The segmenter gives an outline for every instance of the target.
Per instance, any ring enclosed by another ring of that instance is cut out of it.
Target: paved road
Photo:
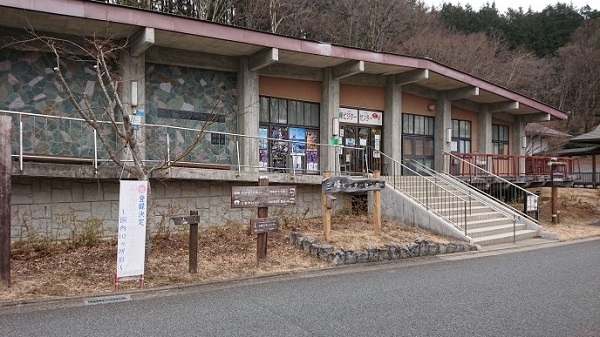
[[[462,258],[428,258],[410,262],[389,264],[306,277],[254,281],[224,286],[198,287],[164,293],[133,297],[132,301],[108,304],[81,306],[14,314],[0,315],[0,336],[321,336],[571,336],[576,337],[600,336],[600,240],[564,245],[552,245],[548,248],[486,256],[480,253]]]

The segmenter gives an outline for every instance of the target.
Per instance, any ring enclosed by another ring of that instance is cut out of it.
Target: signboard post
[[[120,182],[119,205],[117,259],[117,270],[115,276],[115,287],[118,288],[118,279],[126,277],[139,276],[143,288],[143,283],[145,252],[145,248],[147,197],[148,181],[126,181],[124,180]]]
[[[373,197],[374,207],[374,229],[375,235],[381,235],[381,199],[380,190],[385,188],[385,180],[380,178],[380,173],[377,169],[374,173],[374,178],[355,178],[336,176],[330,177],[326,172],[322,184],[322,195],[324,231],[325,238],[327,239],[329,235],[328,233],[330,228],[330,216],[327,205],[328,202],[327,195],[333,193],[359,193],[363,192],[374,191]]]
[[[375,235],[381,235],[381,190],[377,189],[373,191],[373,223],[374,221],[373,229]],[[380,179],[380,170],[374,170],[373,175],[374,179]]]
[[[326,242],[330,242],[331,220],[331,210],[328,206],[328,201],[327,203],[328,196],[323,190],[321,195],[322,207],[322,212],[323,230],[324,238]],[[331,172],[327,171],[322,175],[326,179],[331,176]]]
[[[257,260],[262,261],[267,259],[267,250],[268,232],[261,232],[257,234]],[[258,207],[258,217],[259,219],[268,217],[268,207]],[[259,186],[268,186],[269,184],[268,177],[260,177],[258,182]]]
[[[261,176],[258,182],[259,186],[232,186],[231,199],[231,208],[247,208],[258,207],[258,219],[251,219],[249,234],[257,234],[257,259],[259,262],[267,258],[267,244],[268,232],[278,230],[278,218],[274,217],[268,218],[268,206],[285,206],[291,204],[295,204],[296,196],[296,186],[269,186],[268,177]]]
[[[198,211],[190,211],[188,216],[181,215],[170,217],[176,225],[190,225],[188,252],[189,256],[189,269],[188,269],[190,273],[197,273],[197,265],[198,243],[198,230],[199,218]]]

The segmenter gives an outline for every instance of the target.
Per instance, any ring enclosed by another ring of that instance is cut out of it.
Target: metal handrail
[[[513,220],[513,243],[516,242],[516,222],[520,219],[521,213],[512,212],[513,208],[498,200],[478,189],[472,187],[463,181],[446,174],[442,174],[412,159],[413,164],[416,164],[420,169],[428,172],[437,178],[442,180],[469,195],[469,200],[475,199],[485,205],[504,215],[507,218]],[[507,205],[511,211],[504,209]],[[491,198],[494,202],[489,202]],[[499,207],[498,205],[502,206],[504,207]]]
[[[47,120],[77,122],[84,126],[89,126],[84,119],[72,117],[45,115],[34,113],[5,110],[0,109],[0,114],[18,116],[18,139],[14,140],[18,143],[18,153],[12,153],[10,157],[17,157],[20,164],[20,170],[23,171],[23,163],[26,159],[49,160],[66,160],[89,163],[97,170],[100,163],[106,164],[112,162],[102,150],[95,128],[90,134],[90,142],[89,155],[85,154],[63,156],[54,154],[49,149],[45,152],[25,153],[23,135],[28,129],[24,130],[23,117],[39,118]],[[271,142],[285,142],[291,148],[291,143],[309,144],[317,147],[321,156],[323,148],[328,147],[335,152],[336,162],[334,168],[337,175],[341,172],[338,153],[346,149],[356,150],[356,154],[366,158],[366,149],[362,147],[354,147],[321,143],[311,143],[294,140],[281,139],[268,137],[251,136],[221,131],[203,130],[207,134],[217,134],[229,137],[231,146],[229,154],[228,163],[221,163],[229,165],[239,173],[245,168],[257,169],[261,172],[265,170],[290,173],[295,176],[299,171],[292,165],[288,165],[284,168],[272,166],[267,166],[244,164],[240,163],[240,147],[239,143],[241,139],[247,139],[258,142],[262,141]],[[202,130],[193,128],[158,124],[150,124],[140,123],[138,128],[157,129],[164,128],[166,133],[158,135],[162,140],[160,150],[164,158],[160,159],[144,158],[143,161],[147,163],[157,163],[163,161],[171,163],[176,155],[171,146],[177,146],[168,134],[174,130],[184,132],[196,133]],[[360,172],[352,172],[364,174],[369,171],[368,163],[364,159],[361,167],[356,169]],[[317,170],[302,169],[309,174],[320,174],[324,171],[320,164]],[[206,160],[190,161],[191,164],[219,164]],[[109,124],[109,121],[97,121],[98,124]],[[130,160],[122,158],[121,162],[129,162]],[[36,139],[43,137],[41,133]],[[123,125],[120,121],[117,125]],[[289,156],[295,153],[288,153]]]
[[[386,179],[394,188],[406,194],[425,207],[427,210],[432,212],[441,218],[449,222],[458,228],[464,230],[465,236],[467,236],[467,217],[470,212],[470,206],[467,207],[468,200],[458,195],[439,184],[430,178],[423,175],[400,162],[380,151],[381,156],[392,162],[392,175],[385,175]],[[401,186],[397,180],[396,176],[416,177],[418,183],[424,184],[417,190],[413,191]],[[443,193],[442,200],[442,207],[433,207],[432,193],[439,193],[440,191]],[[417,195],[418,192],[426,194],[424,198]],[[462,204],[462,211],[459,207],[452,207],[453,204],[458,205]],[[411,173],[413,175],[402,175],[402,171]],[[444,215],[442,211],[447,211],[448,215]],[[398,168],[398,174],[395,173]]]
[[[493,173],[475,165],[456,156],[451,153],[446,152],[442,152],[443,155],[447,156],[451,159],[456,159],[460,162],[466,163],[476,170],[484,173],[488,177],[494,179],[510,186],[518,191],[522,192],[528,198],[532,198],[529,200],[533,200],[535,205],[535,209],[539,210],[539,196],[509,181],[496,175]],[[517,214],[526,218],[536,224],[540,224],[538,220],[530,216],[526,213],[522,211],[515,208],[508,204],[503,202],[494,196],[479,189],[476,189],[481,193],[485,193],[486,195],[502,205],[510,209]],[[448,167],[448,171],[444,172],[444,173],[449,175],[449,164]],[[460,181],[465,184],[467,183]]]

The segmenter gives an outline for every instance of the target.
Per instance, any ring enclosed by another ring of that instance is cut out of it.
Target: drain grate
[[[84,299],[84,303],[87,305],[93,305],[111,303],[128,301],[132,301],[130,295],[124,295],[122,296],[109,296]]]

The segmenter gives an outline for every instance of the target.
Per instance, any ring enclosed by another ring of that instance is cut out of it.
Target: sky
[[[456,5],[460,4],[463,8],[466,4],[470,4],[473,10],[477,11],[488,2],[490,3],[495,2],[496,6],[500,13],[505,13],[508,8],[517,9],[522,6],[524,11],[526,11],[530,8],[535,12],[539,12],[549,5],[554,5],[558,2],[562,3],[571,4],[578,9],[588,4],[593,9],[600,10],[600,1],[596,0],[531,0],[527,1],[519,0],[423,0],[427,5],[432,6],[441,7],[442,3],[448,2]]]

